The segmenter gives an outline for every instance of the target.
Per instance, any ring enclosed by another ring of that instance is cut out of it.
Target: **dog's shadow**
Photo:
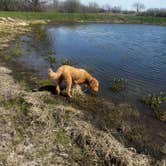
[[[58,95],[56,90],[56,86],[54,85],[45,85],[47,86],[43,86],[37,89],[39,90],[36,91],[47,91],[51,93],[53,95]],[[67,97],[67,94],[65,93],[61,93],[65,91],[64,90],[67,88],[64,86],[62,86],[60,87],[61,91],[60,96]]]
[[[51,85],[45,85],[47,86],[43,86],[39,88],[38,87],[38,91],[47,91],[54,95],[58,95],[57,94],[55,86]]]
[[[39,87],[37,91],[47,91],[54,95],[57,95],[56,87],[53,85],[47,85],[45,86]],[[85,89],[83,86],[83,89],[82,89],[84,93],[88,95],[92,95],[95,96],[89,89]],[[63,91],[67,88],[65,86],[61,86],[61,91]],[[67,96],[63,93],[60,93],[61,96],[65,96],[65,97]]]

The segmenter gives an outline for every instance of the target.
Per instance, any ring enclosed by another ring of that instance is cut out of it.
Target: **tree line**
[[[46,1],[36,0],[0,0],[0,10],[7,11],[40,11],[44,10],[46,3]]]
[[[0,0],[0,10],[9,11],[48,11],[63,12],[74,13],[78,12],[83,13],[102,13],[107,12],[116,13],[129,14],[133,14],[145,16],[151,16],[162,17],[166,17],[166,8],[164,9],[149,9],[145,10],[145,6],[144,4],[139,2],[135,2],[132,6],[133,10],[127,11],[129,10],[122,10],[121,6],[111,6],[110,4],[106,4],[102,6],[100,6],[95,2],[94,1],[88,2],[90,3],[86,5],[81,3],[80,0],[66,0],[62,1],[58,0]]]
[[[101,7],[95,2],[91,2],[87,5],[82,4],[80,1],[81,0],[66,0],[62,1],[58,0],[0,0],[0,10],[7,11],[46,11],[50,10],[58,12],[67,12],[71,13],[78,12],[95,12],[93,13],[100,12],[110,11],[112,10],[114,12],[119,12],[121,11],[121,7],[118,6],[112,7],[108,4],[104,5],[106,6]]]
[[[143,12],[138,13],[138,15],[143,16],[149,16],[162,17],[166,17],[166,9],[162,8],[164,9],[160,8],[162,9],[154,8],[150,8],[152,9],[149,9]]]

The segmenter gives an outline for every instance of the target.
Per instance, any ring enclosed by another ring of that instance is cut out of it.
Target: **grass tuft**
[[[51,51],[50,50],[47,54],[46,60],[47,60],[51,68],[55,66],[54,65],[56,64],[56,59],[55,54]]]
[[[21,48],[19,43],[17,43],[13,50],[12,55],[12,56],[16,57],[21,56],[22,52],[21,53]]]
[[[28,112],[30,107],[31,107],[31,104],[27,103],[24,98],[20,96],[16,96],[16,97],[8,99],[4,99],[2,96],[0,99],[0,106],[2,106],[8,109],[13,108],[11,109],[21,110],[25,113],[26,113]]]
[[[128,80],[123,78],[115,78],[117,77],[113,78],[111,89],[113,92],[119,92],[125,90],[127,88]]]
[[[67,59],[62,59],[61,64],[62,65],[68,65],[73,66],[74,65],[71,60]]]
[[[35,38],[39,41],[43,40],[46,36],[46,33],[44,27],[39,24],[34,24],[36,25],[32,25],[32,29],[35,35]]]
[[[164,102],[166,101],[166,94],[162,92],[159,92],[161,93],[157,95],[155,94],[149,94],[145,96],[144,95],[141,99],[141,102],[149,106],[150,108],[154,113],[157,119],[161,120],[162,121],[166,121],[166,111],[161,111],[160,109],[160,105]]]

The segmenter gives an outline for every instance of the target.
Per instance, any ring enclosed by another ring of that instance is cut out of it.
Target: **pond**
[[[158,93],[166,90],[166,27],[162,26],[129,24],[100,24],[93,23],[89,24],[74,24],[50,26],[46,27],[46,32],[48,43],[43,46],[41,52],[44,50],[50,50],[54,52],[58,63],[63,59],[69,59],[78,67],[88,69],[89,72],[99,80],[100,84],[100,90],[97,96],[110,100],[124,102],[124,101],[135,105],[143,111],[143,107],[140,101],[141,96],[150,93]],[[32,51],[32,56],[22,57],[21,56],[20,61],[35,67],[41,74],[46,76],[46,69],[48,66],[48,62],[42,57],[36,56],[36,53]],[[128,84],[126,89],[119,93],[112,92],[110,88],[114,77],[119,78],[123,78],[128,80]],[[56,65],[54,69],[58,68]]]
[[[84,24],[82,25],[69,25],[50,27],[47,29],[47,33],[52,49],[56,52],[56,56],[60,59],[67,58],[74,62],[77,66],[86,68],[100,81],[100,87],[99,96],[110,99],[121,101],[125,101],[138,104],[138,101],[143,94],[154,92],[166,91],[166,27],[146,25],[135,25],[113,24]],[[128,85],[126,90],[117,94],[110,91],[111,82],[114,77],[128,79]]]

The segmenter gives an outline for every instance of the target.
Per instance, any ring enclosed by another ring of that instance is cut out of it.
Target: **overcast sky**
[[[166,8],[166,0],[93,0],[94,1],[92,2],[97,2],[98,4],[102,6],[102,5],[106,4],[110,4],[112,6],[116,6],[118,5],[122,7],[122,9],[132,9],[132,5],[133,3],[138,1],[142,3],[147,7],[145,8]],[[87,4],[91,1],[93,1],[91,0],[81,0],[81,2],[82,2],[86,4]]]

